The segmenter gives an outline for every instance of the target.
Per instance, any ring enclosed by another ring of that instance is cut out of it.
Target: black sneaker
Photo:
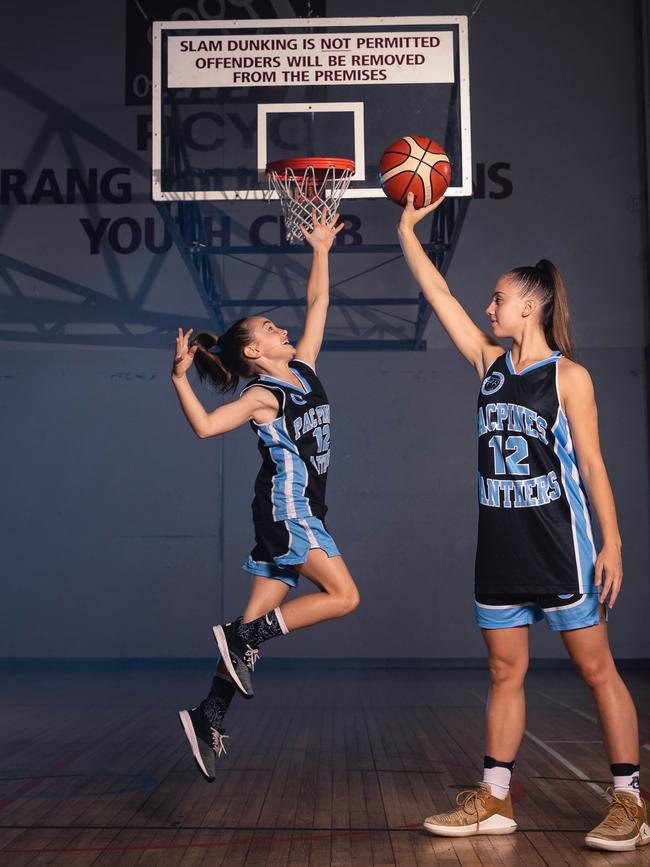
[[[212,728],[200,706],[190,710],[183,710],[179,712],[180,721],[191,748],[194,759],[202,774],[208,781],[213,782],[215,778],[216,764],[216,758],[226,753],[224,744],[225,730]]]
[[[252,698],[254,694],[251,675],[259,656],[259,651],[253,648],[240,637],[238,631],[238,626],[241,621],[241,617],[232,623],[213,627],[213,631],[221,656],[234,683],[243,695],[247,698]]]

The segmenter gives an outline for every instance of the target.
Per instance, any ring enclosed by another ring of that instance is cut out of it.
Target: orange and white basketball
[[[451,166],[448,157],[439,143],[430,138],[419,136],[405,136],[390,144],[382,155],[379,166],[379,175],[382,188],[387,197],[398,204],[404,206],[409,192],[414,192],[414,207],[419,208],[437,201],[445,192],[451,180]]]

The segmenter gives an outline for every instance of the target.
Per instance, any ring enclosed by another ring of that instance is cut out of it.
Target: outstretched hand
[[[191,328],[184,334],[180,327],[176,339],[176,347],[174,359],[172,375],[179,378],[185,375],[191,366],[198,348],[197,344],[189,348],[189,339],[193,329]]]
[[[339,223],[339,217],[338,212],[334,214],[331,220],[328,221],[328,214],[327,210],[324,206],[319,220],[316,209],[312,209],[312,225],[311,230],[303,224],[299,227],[306,241],[313,249],[328,252],[332,246],[336,236],[344,228],[344,223]]]
[[[437,201],[427,206],[417,209],[414,206],[414,194],[410,191],[407,195],[407,201],[398,224],[399,228],[412,228],[420,221],[429,214],[433,212],[443,202],[444,195],[440,197]]]

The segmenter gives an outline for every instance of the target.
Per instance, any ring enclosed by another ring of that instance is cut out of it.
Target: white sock
[[[634,798],[637,803],[641,805],[639,773],[638,769],[631,772],[633,773],[620,775],[613,774],[613,788],[616,793],[623,793]]]
[[[492,795],[498,799],[503,800],[508,796],[512,772],[509,768],[498,766],[493,767],[484,767],[483,774],[483,781],[489,785]]]
[[[283,635],[287,635],[289,633],[289,629],[287,627],[280,609],[278,606],[274,610],[279,625]]]

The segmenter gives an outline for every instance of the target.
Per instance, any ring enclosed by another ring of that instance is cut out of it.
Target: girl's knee
[[[348,614],[355,610],[360,605],[360,595],[356,587],[354,587],[344,593],[342,601],[343,614]]]
[[[516,685],[523,684],[528,668],[528,656],[521,659],[512,659],[496,656],[491,656],[489,663],[492,684],[495,686]]]
[[[585,684],[591,689],[598,689],[606,686],[619,677],[613,659],[601,659],[597,657],[595,658],[588,658],[580,662],[576,662],[576,666]]]
[[[360,603],[360,596],[358,590],[354,586],[338,593],[334,597],[337,608],[336,616],[342,617],[350,613],[356,609]]]

